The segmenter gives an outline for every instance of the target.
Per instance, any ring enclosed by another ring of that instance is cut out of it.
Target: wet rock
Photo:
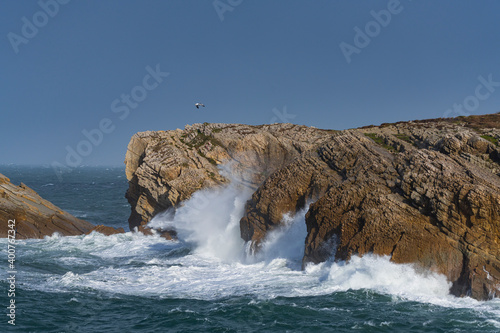
[[[125,233],[124,229],[122,228],[115,228],[108,226],[100,225],[98,225],[96,226],[86,233],[87,235],[95,231],[96,232],[103,234],[107,236],[113,235],[116,234]]]

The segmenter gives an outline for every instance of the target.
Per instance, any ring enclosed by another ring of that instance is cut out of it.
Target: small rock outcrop
[[[7,237],[8,233],[8,220],[15,220],[16,234],[16,239],[37,238],[43,238],[44,236],[51,235],[56,232],[64,236],[76,235],[80,235],[89,231],[95,226],[90,223],[77,218],[57,207],[48,201],[43,199],[33,190],[24,184],[17,186],[12,184],[8,178],[0,173],[0,219],[2,222],[0,228],[0,237]]]
[[[95,232],[100,233],[104,235],[109,236],[111,235],[125,233],[124,229],[122,228],[116,228],[108,226],[102,225],[97,225],[89,231],[85,233],[87,235],[95,231]]]
[[[145,132],[136,134],[129,145],[126,161],[130,186],[126,196],[133,207],[129,222],[131,228],[145,224],[158,212],[177,205],[197,190],[226,183],[230,180],[218,173],[217,165],[228,162],[234,166],[233,171],[243,177],[243,184],[255,190],[240,221],[241,237],[257,252],[268,232],[281,226],[283,214],[297,211],[312,201],[306,215],[307,233],[303,263],[317,263],[333,256],[339,260],[348,260],[354,255],[374,254],[391,256],[392,261],[398,263],[413,263],[417,267],[446,275],[452,286],[450,292],[458,296],[470,296],[477,299],[500,297],[500,172],[500,114],[405,122],[341,131],[331,131],[286,124],[255,126],[216,124],[196,124],[185,129],[165,132]]]

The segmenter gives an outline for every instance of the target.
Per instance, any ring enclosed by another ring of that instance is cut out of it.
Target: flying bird
[[[205,107],[205,105],[201,103],[195,103],[196,108],[199,109],[200,105],[202,107]]]

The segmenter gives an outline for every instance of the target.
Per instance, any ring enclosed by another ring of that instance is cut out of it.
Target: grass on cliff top
[[[458,125],[462,125],[465,127],[473,129],[477,131],[486,128],[500,128],[500,111],[499,113],[482,115],[460,116],[453,118],[439,118],[418,120],[414,120],[410,122],[406,121],[402,121],[393,123],[382,123],[379,127],[383,128],[391,125],[406,124],[420,124],[447,123]],[[359,128],[364,129],[377,127],[379,126],[369,125],[361,127]]]
[[[365,137],[366,136],[370,138],[378,144],[384,144],[384,140],[383,138],[378,136],[377,134],[373,133],[365,133]]]
[[[376,143],[387,150],[391,152],[396,152],[396,149],[393,147],[385,143],[385,139],[379,136],[375,133],[364,133],[365,135],[366,136],[370,138]]]
[[[489,135],[481,135],[481,139],[482,138],[488,141],[489,141],[497,146],[499,145],[499,140],[496,138]]]
[[[409,136],[405,134],[395,134],[394,136],[399,139],[409,143],[413,143],[412,142]]]

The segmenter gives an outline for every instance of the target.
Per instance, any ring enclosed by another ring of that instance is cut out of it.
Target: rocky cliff
[[[182,130],[137,133],[131,138],[126,155],[126,174],[129,181],[129,187],[126,196],[133,209],[128,223],[131,229],[147,224],[154,215],[170,207],[174,207],[198,190],[227,183],[228,179],[220,175],[218,166],[223,163],[230,164],[232,171],[244,186],[256,189],[268,175],[294,160],[303,153],[328,140],[332,131],[320,130],[303,126],[289,125],[270,125],[256,126],[217,124],[195,124]]]
[[[35,238],[41,238],[48,235],[52,235],[55,231],[64,236],[84,234],[91,231],[94,226],[90,223],[79,219],[62,210],[46,200],[40,197],[35,191],[23,184],[19,186],[13,185],[8,178],[0,173],[0,221],[2,221],[0,228],[0,237],[7,237],[8,231],[8,221],[15,219],[16,233],[16,239]]]
[[[196,124],[183,130],[138,133],[131,140],[126,157],[127,175],[130,184],[127,197],[133,208],[129,222],[131,228],[145,224],[157,213],[178,204],[199,189],[219,185],[229,181],[218,173],[217,164],[230,162],[234,172],[241,175],[244,185],[254,189],[253,197],[247,202],[245,214],[240,222],[242,239],[252,242],[252,248],[257,251],[267,232],[281,226],[283,213],[294,212],[311,202],[306,218],[307,233],[303,263],[322,261],[334,255],[336,259],[347,260],[353,255],[371,253],[390,256],[395,263],[414,263],[417,267],[445,274],[452,284],[451,293],[460,296],[469,295],[477,299],[487,299],[499,295],[500,269],[500,150],[497,143],[500,138],[500,114],[488,115],[406,122],[341,131],[331,131],[286,124],[255,126],[216,124]]]

